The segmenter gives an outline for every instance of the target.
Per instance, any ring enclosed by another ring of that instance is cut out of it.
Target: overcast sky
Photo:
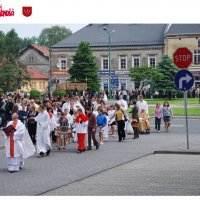
[[[47,28],[50,27],[54,25],[59,25],[64,26],[72,30],[73,33],[77,31],[83,27],[87,25],[88,24],[0,24],[0,30],[6,33],[12,29],[13,27],[17,33],[19,37],[23,38],[26,37],[39,36],[39,35],[43,28]]]

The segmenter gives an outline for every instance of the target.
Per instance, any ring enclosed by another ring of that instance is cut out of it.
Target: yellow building
[[[24,92],[29,92],[33,89],[39,90],[42,93],[46,93],[48,90],[48,77],[42,74],[37,70],[30,67],[27,67],[27,70],[30,75],[30,80],[26,85],[22,87],[21,91]]]
[[[188,48],[192,53],[193,55],[193,61],[191,65],[189,66],[188,70],[189,70],[193,73],[195,80],[195,87],[199,85],[200,87],[200,24],[171,24],[173,25],[169,26],[167,31],[165,35],[165,54],[169,55],[173,60],[173,55],[175,51],[179,48],[184,47]]]

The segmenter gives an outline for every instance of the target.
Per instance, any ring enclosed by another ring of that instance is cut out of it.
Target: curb
[[[164,150],[160,151],[154,151],[153,154],[177,154],[192,155],[200,155],[200,151],[196,151],[184,150],[179,150],[171,151],[167,150]]]

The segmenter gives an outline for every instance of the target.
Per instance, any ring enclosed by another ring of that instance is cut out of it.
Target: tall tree
[[[51,28],[47,28],[43,29],[39,36],[38,41],[39,44],[42,45],[50,47],[51,46],[64,39],[73,33],[72,32],[70,29],[69,29],[63,26],[52,26]]]
[[[159,72],[155,67],[149,67],[145,65],[146,66],[136,67],[130,68],[130,73],[129,75],[135,83],[136,88],[138,88],[140,92],[145,86],[149,85],[151,86],[151,90],[155,89],[153,88],[155,81],[159,81],[160,80],[162,76]]]
[[[92,51],[89,45],[89,43],[85,42],[81,42],[77,50],[75,55],[73,57],[73,64],[69,70],[68,71],[70,75],[70,80],[72,81],[76,80],[79,82],[86,82],[87,79],[87,81],[88,91],[93,92],[99,91],[100,87],[100,81],[98,75],[98,68],[95,61],[95,57],[93,56]]]
[[[13,62],[17,59],[19,51],[20,51],[21,47],[21,38],[19,38],[17,33],[16,33],[14,29],[11,29],[5,36],[4,45],[5,49],[4,47],[4,55],[8,62]]]
[[[157,90],[161,93],[165,93],[170,99],[171,97],[173,92],[177,92],[177,91],[174,84],[174,77],[176,73],[178,70],[174,64],[172,60],[169,56],[165,55],[164,57],[163,55],[162,61],[159,63],[157,68],[160,73],[162,74],[162,78],[158,81],[156,81],[156,86],[155,84],[156,90]]]
[[[23,86],[28,80],[29,82],[30,76],[27,72],[24,66],[21,65],[16,63],[9,63],[7,62],[2,64],[3,65],[0,69],[0,88],[5,92],[10,92],[18,90],[16,89],[21,89],[22,85]]]
[[[30,37],[24,38],[22,38],[21,41],[21,49],[22,49],[30,45],[31,44],[37,44],[38,38],[33,36],[34,37],[28,38]]]

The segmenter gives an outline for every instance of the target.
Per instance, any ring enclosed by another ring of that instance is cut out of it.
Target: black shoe
[[[39,153],[41,154],[37,157],[39,158],[44,157],[44,153],[42,152]]]
[[[140,137],[138,136],[134,137],[132,138],[134,139],[138,139]]]
[[[124,137],[121,139],[125,140],[125,137]]]
[[[9,173],[14,173],[16,171],[9,171]]]
[[[122,140],[120,140],[117,142],[122,142]]]
[[[49,156],[51,151],[50,149],[46,152],[46,156]]]
[[[98,143],[96,146],[96,150],[98,150],[100,145]]]
[[[91,148],[87,148],[88,151],[93,150]]]
[[[82,150],[78,150],[77,152],[78,154],[82,153]]]

